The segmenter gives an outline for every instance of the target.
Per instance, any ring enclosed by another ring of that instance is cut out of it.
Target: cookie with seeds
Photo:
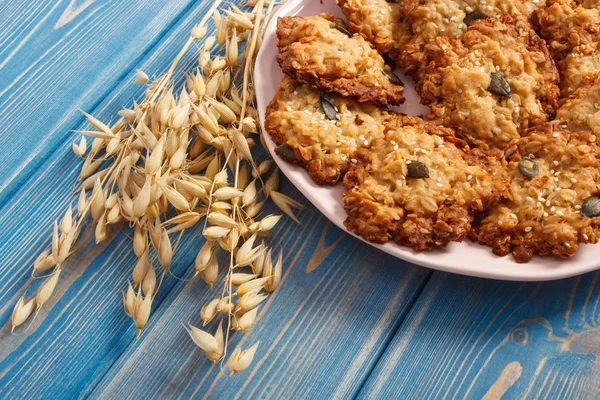
[[[343,97],[336,94],[324,94],[315,90],[308,84],[301,84],[284,75],[277,93],[267,108],[265,119],[265,128],[278,146],[276,153],[286,160],[305,167],[312,178],[319,184],[332,184],[337,182],[347,170],[357,149],[369,145],[371,141],[383,137],[383,123],[392,116],[372,103],[361,103],[352,98]]]
[[[425,45],[439,37],[451,39],[462,37],[471,23],[479,19],[488,17],[493,18],[507,17],[513,20],[527,21],[537,6],[534,1],[512,0],[404,0],[404,12],[411,25],[414,37],[405,47],[400,57],[400,63],[409,75],[416,72],[420,78],[422,68],[426,65],[426,58],[424,52]]]
[[[583,81],[592,81],[598,76],[600,76],[600,24],[593,24],[573,29],[568,36],[567,52],[565,57],[558,64],[562,75],[561,88],[563,96],[569,96],[584,85],[582,85]]]
[[[490,208],[480,220],[475,223],[472,238],[482,244],[490,246],[496,255],[505,255],[511,253],[516,261],[521,263],[528,262],[534,254],[564,257],[572,256],[577,251],[579,243],[598,243],[600,229],[600,159],[594,136],[587,132],[572,134],[556,124],[549,123],[537,128],[529,135],[512,142],[506,150],[510,185],[507,197]]]
[[[417,118],[397,115],[386,124],[384,137],[374,140],[369,148],[359,149],[355,156],[357,162],[351,166],[343,181],[346,189],[343,199],[348,216],[345,222],[347,229],[374,243],[385,243],[391,240],[419,251],[439,247],[445,247],[450,241],[462,241],[471,228],[471,222],[477,214],[496,202],[506,188],[507,182],[502,178],[501,155],[499,151],[488,153],[478,149],[470,150],[465,142],[455,137],[452,130]]]
[[[556,0],[549,0],[546,8],[536,11],[532,19],[534,24],[543,37],[546,41],[551,52],[556,59],[563,59],[569,51],[569,41],[571,32],[578,27],[584,27],[590,24],[595,24],[600,23],[600,2],[596,1]]]
[[[399,2],[389,2],[385,0],[338,0],[338,4],[348,20],[351,31],[360,34],[364,39],[368,41],[383,55],[388,55],[393,61],[397,59],[403,46],[412,38],[412,30],[410,25],[404,16],[403,11],[403,5]]]
[[[589,130],[596,136],[600,136],[600,76],[593,79],[585,79],[578,83],[579,88],[567,98],[561,100],[561,105],[557,112],[556,120],[566,125],[567,128],[572,131],[584,131]]]
[[[489,18],[473,21],[462,39],[437,38],[426,46],[425,50],[429,64],[422,79],[416,84],[422,103],[431,107],[433,114],[447,126],[455,129],[458,135],[472,145],[486,149],[504,149],[509,142],[520,137],[531,127],[546,122],[553,116],[558,105],[559,89],[559,74],[543,40],[525,22],[509,23],[503,20]]]
[[[336,92],[344,96],[355,96],[359,102],[371,101],[384,105],[397,105],[404,102],[402,82],[390,70],[379,53],[360,35],[353,36],[347,29],[343,21],[328,14],[321,14],[313,17],[283,17],[278,19],[276,32],[279,51],[277,60],[285,74],[303,83],[309,83],[316,89],[331,92]]]

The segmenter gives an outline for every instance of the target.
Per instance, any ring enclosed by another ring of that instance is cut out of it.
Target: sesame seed
[[[524,231],[526,232],[530,232],[532,229],[532,227],[525,227]]]
[[[339,152],[339,149],[335,149],[334,152],[335,154],[339,154],[340,150]]]
[[[461,93],[462,95],[463,91],[462,89],[458,89],[457,91],[460,95]]]
[[[536,204],[537,207],[542,207],[541,201],[540,203],[539,200]]]
[[[575,207],[574,208],[578,210],[581,209],[581,205],[575,205]]]
[[[585,240],[589,240],[589,238],[587,234],[583,233],[582,235]]]
[[[556,215],[558,216],[562,216],[565,214],[563,212],[559,210],[559,211],[556,212]]]
[[[543,215],[544,217],[548,217],[550,215],[546,212],[544,212]]]
[[[546,200],[545,204],[548,208],[551,204],[550,200]]]
[[[441,45],[442,50],[446,50],[447,48],[448,47],[444,44]]]
[[[411,163],[411,160],[408,160],[405,162],[407,165]]]
[[[443,185],[441,183],[437,183],[438,188],[439,187],[443,187]]]
[[[354,164],[358,163],[357,162],[357,160],[353,158],[352,157],[351,162]]]
[[[560,187],[557,187],[556,186],[555,191],[559,191],[563,188]]]
[[[399,148],[399,147],[397,144],[393,146],[393,150],[398,150]]]
[[[554,162],[553,160],[553,165],[558,166],[559,164],[559,162],[555,160]]]
[[[469,181],[473,178],[472,175],[468,175],[467,178],[468,182]]]
[[[577,181],[577,179],[576,178],[572,178],[570,179],[572,183],[576,183]]]
[[[558,138],[559,137],[559,133],[557,132],[556,132],[552,135],[554,138]]]
[[[554,206],[553,205],[550,209],[551,212],[555,212],[556,211],[556,207]]]

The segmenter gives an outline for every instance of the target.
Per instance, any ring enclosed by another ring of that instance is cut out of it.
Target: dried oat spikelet
[[[142,85],[146,84],[149,80],[149,78],[147,74],[143,71],[139,69],[136,70],[135,84]]]
[[[25,300],[25,296],[22,296],[17,303],[14,308],[11,317],[11,333],[14,332],[15,327],[17,327],[24,323],[31,314],[35,310],[36,302],[35,297],[26,302]]]
[[[232,374],[240,373],[247,369],[251,364],[255,354],[260,342],[256,342],[256,343],[246,350],[242,351],[240,347],[236,348],[233,353],[230,357],[228,361],[228,366]]]
[[[148,321],[150,314],[152,303],[152,296],[148,295],[142,298],[142,295],[140,291],[138,291],[134,308],[133,317],[134,323],[136,327],[136,338],[139,338],[141,331],[145,326]]]
[[[51,296],[54,291],[60,275],[61,270],[57,269],[53,274],[48,277],[40,287],[36,293],[35,298],[35,302],[37,307],[35,312],[39,312],[40,308],[46,303]]]
[[[205,352],[207,356],[211,361],[216,362],[220,359],[221,355],[219,352],[219,341],[212,335],[207,332],[200,329],[190,324],[186,328],[188,333],[194,342],[201,350]]]

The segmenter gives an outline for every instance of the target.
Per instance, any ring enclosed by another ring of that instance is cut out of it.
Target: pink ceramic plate
[[[396,257],[416,264],[448,272],[497,279],[527,281],[550,280],[573,276],[594,270],[600,267],[600,246],[588,245],[581,246],[577,254],[568,260],[551,257],[535,257],[527,264],[517,264],[511,256],[499,257],[494,255],[489,248],[467,241],[461,243],[453,243],[443,250],[419,253],[393,243],[382,245],[371,245]],[[316,0],[290,0],[280,8],[266,30],[264,41],[256,61],[255,80],[260,122],[264,123],[265,109],[277,90],[282,74],[276,60],[277,53],[275,31],[277,16],[292,15],[315,15],[324,12],[342,16],[334,0],[323,0],[323,4]],[[343,186],[339,184],[335,186],[320,186],[314,183],[305,171],[301,168],[285,162],[274,153],[275,145],[267,133],[264,138],[268,148],[281,170],[296,187],[326,216],[341,229],[346,230],[343,223],[346,217],[342,201]],[[407,114],[416,115],[428,112],[427,108],[420,105],[411,80],[397,73],[407,84],[405,91],[406,101],[398,110]]]

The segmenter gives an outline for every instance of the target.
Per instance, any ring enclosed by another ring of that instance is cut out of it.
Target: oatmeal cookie
[[[372,101],[384,105],[388,104],[397,105],[404,102],[402,82],[390,72],[381,55],[360,35],[348,36],[344,23],[328,14],[322,14],[312,17],[283,17],[278,19],[276,32],[279,51],[277,59],[284,73],[303,83],[309,83],[316,89],[336,92],[344,96],[356,96],[359,102]]]
[[[496,19],[482,19],[473,22],[462,39],[437,38],[425,47],[429,65],[422,80],[418,82],[417,87],[422,103],[431,107],[433,114],[449,127],[456,129],[458,135],[472,145],[486,149],[491,148],[504,149],[507,143],[525,133],[528,128],[548,121],[554,114],[558,104],[559,88],[559,74],[542,39],[536,35],[525,21],[512,24]]]
[[[307,84],[301,84],[284,75],[278,92],[267,108],[265,119],[265,128],[279,147],[276,152],[286,160],[305,167],[312,178],[319,184],[336,183],[347,170],[353,155],[358,148],[369,145],[371,141],[383,136],[383,124],[391,115],[371,103],[360,103],[353,99],[334,94],[327,94],[327,98]]]
[[[468,25],[473,21],[479,18],[488,17],[496,18],[501,17],[507,17],[513,20],[528,20],[535,8],[535,2],[519,0],[404,0],[404,12],[411,24],[414,37],[405,47],[400,57],[400,63],[409,75],[419,71],[418,76],[422,75],[420,70],[425,66],[426,57],[423,51],[426,44],[439,37],[445,37],[449,39],[460,38],[467,30]]]
[[[492,247],[495,254],[500,255],[512,254],[517,262],[528,262],[534,254],[545,255],[551,254],[563,257],[571,256],[576,252],[579,243],[595,243],[599,240],[600,226],[600,198],[592,197],[600,194],[600,165],[598,147],[589,139],[596,139],[590,133],[571,134],[556,124],[544,124],[527,136],[512,142],[507,150],[510,187],[507,198],[491,207],[475,225],[471,236],[478,242]]]
[[[558,59],[562,59],[568,51],[568,43],[571,32],[578,27],[585,27],[586,25],[600,23],[600,3],[592,1],[558,0],[549,0],[546,8],[534,13],[533,21],[543,37],[546,41],[551,52]]]
[[[463,240],[469,231],[474,216],[497,201],[506,188],[507,182],[501,177],[503,170],[499,161],[500,152],[487,153],[479,149],[470,150],[465,142],[455,137],[452,130],[441,126],[426,122],[417,117],[395,116],[386,125],[384,138],[375,139],[370,147],[361,149],[356,154],[357,163],[352,163],[344,179],[345,188],[344,203],[348,216],[345,225],[349,230],[372,242],[385,243],[391,240],[418,250],[426,250],[435,246],[444,247],[450,242]]]
[[[569,130],[574,131],[590,130],[595,136],[600,137],[600,76],[593,79],[586,79],[578,83],[579,87],[575,92],[565,99],[561,100],[561,105],[557,112],[556,120],[566,124]]]
[[[571,31],[568,37],[568,51],[566,57],[558,63],[560,69],[562,74],[561,87],[563,96],[569,96],[582,86],[583,80],[592,81],[598,76],[600,76],[600,24],[594,24],[583,27],[578,27]]]
[[[349,26],[352,31],[360,34],[364,39],[368,41],[383,55],[387,55],[395,61],[398,57],[403,46],[412,38],[412,30],[402,11],[403,5],[399,3],[395,3],[384,0],[338,0],[338,4],[349,22]]]

